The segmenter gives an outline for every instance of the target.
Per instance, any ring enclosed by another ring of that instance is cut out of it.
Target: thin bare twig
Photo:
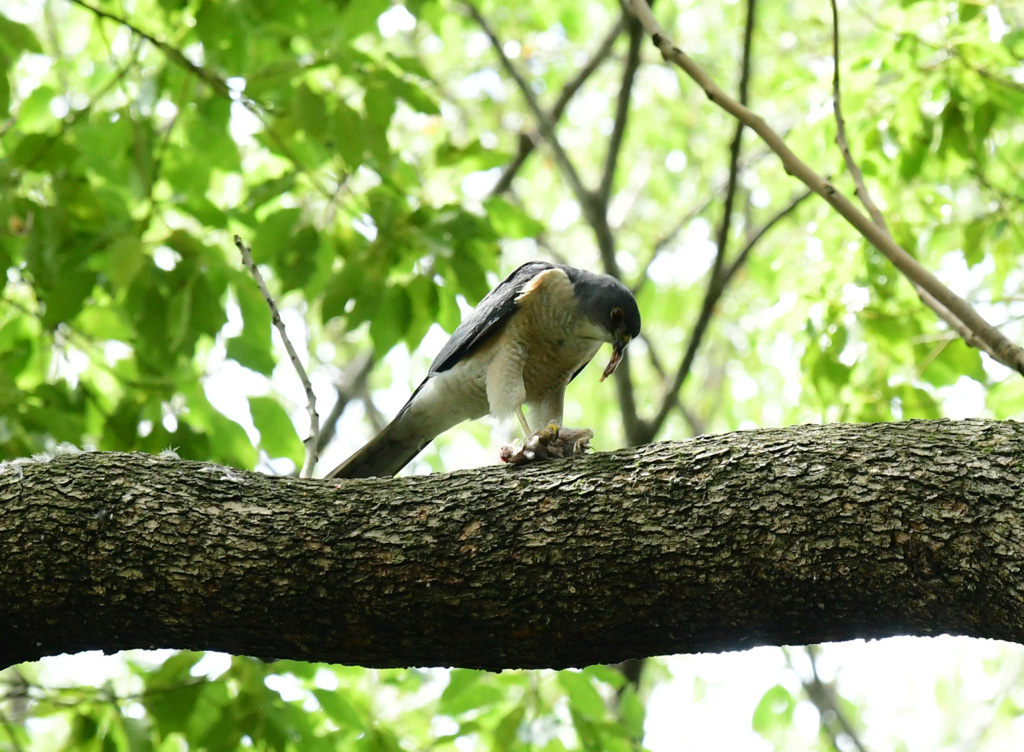
[[[801,203],[812,195],[812,191],[808,189],[795,197],[784,207],[749,237],[745,244],[733,261],[725,270],[723,275],[726,282],[730,281],[737,271],[744,266],[750,253],[760,240],[781,220],[793,212]]]
[[[537,122],[538,128],[551,149],[555,160],[577,198],[588,195],[588,191],[584,186],[572,162],[554,133],[554,128],[551,120],[541,107],[536,96],[531,87],[505,53],[501,42],[492,28],[473,3],[466,1],[463,5],[488,38],[503,68],[512,77]]]
[[[1024,349],[1012,342],[981,316],[970,303],[954,293],[896,242],[884,229],[876,225],[830,182],[812,169],[793,152],[763,118],[726,94],[707,73],[669,39],[644,0],[630,0],[630,5],[666,61],[674,63],[702,88],[711,101],[745,123],[760,136],[779,157],[786,172],[798,179],[823,198],[867,240],[886,256],[904,275],[918,284],[934,299],[960,320],[978,340],[986,343],[986,350],[998,361],[1024,375]]]
[[[859,198],[875,224],[888,232],[885,218],[872,199],[864,181],[863,174],[853,157],[846,137],[845,120],[842,114],[841,103],[840,68],[840,42],[838,9],[836,0],[830,0],[833,24],[832,28],[834,73],[833,78],[833,104],[837,130],[835,141],[843,155],[844,161],[855,183],[855,195]]]
[[[602,174],[597,189],[589,197],[591,208],[591,224],[598,238],[599,250],[605,272],[621,279],[621,272],[615,254],[614,241],[607,217],[613,184],[627,126],[632,89],[640,63],[643,38],[643,29],[635,19],[629,16],[629,47],[622,71],[621,83],[617,99],[615,120],[608,142]],[[644,421],[639,417],[630,369],[630,363],[626,362],[623,369],[615,374],[615,387],[628,445],[641,444],[644,433]]]
[[[128,29],[135,35],[144,39],[160,50],[176,64],[184,68],[209,85],[220,95],[230,99],[233,95],[226,82],[207,70],[195,64],[186,58],[178,49],[146,32],[126,19],[80,0],[68,0],[72,3],[92,13],[98,17],[108,19]]]
[[[236,234],[234,241],[242,256],[243,262],[250,272],[266,302],[272,314],[272,322],[281,337],[292,364],[304,387],[307,399],[307,410],[310,420],[310,433],[303,442],[305,447],[305,459],[300,474],[301,478],[311,478],[318,458],[318,439],[320,432],[319,417],[316,410],[316,399],[308,376],[289,338],[275,302],[257,266],[252,258],[251,250]]]
[[[648,281],[648,271],[661,251],[676,239],[681,231],[692,221],[720,199],[720,194],[727,188],[728,178],[718,182],[709,192],[705,193],[702,201],[691,208],[677,220],[675,224],[656,241],[641,266],[643,270],[633,288],[634,294],[638,293]],[[753,164],[773,153],[766,148],[750,156],[746,159],[741,159],[741,169]]]

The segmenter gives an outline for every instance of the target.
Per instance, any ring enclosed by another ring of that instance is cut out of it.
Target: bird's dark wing
[[[488,293],[477,306],[462,322],[434,360],[429,370],[430,374],[446,371],[474,350],[493,334],[497,332],[517,308],[516,299],[523,287],[543,271],[562,267],[547,262],[533,261],[520,266]]]

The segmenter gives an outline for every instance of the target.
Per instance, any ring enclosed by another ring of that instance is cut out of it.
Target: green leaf
[[[43,49],[35,35],[29,27],[11,20],[0,13],[0,57],[5,57],[15,60],[24,52],[43,54]]]
[[[958,99],[954,98],[944,108],[940,117],[942,128],[942,134],[939,145],[939,153],[944,155],[951,150],[965,157],[969,156],[965,119]]]
[[[278,210],[267,216],[254,236],[252,247],[254,261],[258,263],[270,263],[280,277],[282,288],[286,291],[302,287],[316,268],[316,258],[320,243],[317,232],[304,221],[301,210],[289,208]]]
[[[135,332],[130,323],[124,320],[122,313],[119,309],[94,305],[84,308],[75,320],[76,327],[81,333],[93,337],[98,341],[109,340],[119,340],[126,343],[132,341]]]
[[[410,299],[404,288],[400,286],[391,286],[386,289],[375,314],[370,322],[370,333],[374,343],[374,354],[379,358],[383,357],[391,348],[404,338],[406,332],[410,325],[412,308]]]
[[[903,419],[937,419],[941,416],[938,404],[933,396],[923,389],[907,384],[902,384],[895,390],[894,395],[900,402]]]
[[[626,686],[627,681],[625,675],[617,668],[609,665],[601,664],[596,664],[582,669],[582,674],[586,676],[591,677],[608,685],[615,690],[619,690]]]
[[[343,729],[347,728],[364,729],[367,724],[363,716],[353,705],[343,693],[338,691],[330,691],[315,689],[313,693],[330,719]]]
[[[968,22],[974,19],[980,14],[982,7],[980,4],[973,2],[959,2],[959,20],[962,22]]]
[[[251,397],[248,402],[254,423],[260,434],[260,446],[270,457],[286,457],[292,460],[297,466],[301,466],[304,452],[302,443],[288,414],[276,399],[269,397]]]
[[[195,111],[198,117],[194,120],[188,123],[188,138],[191,146],[195,151],[192,161],[224,170],[239,171],[241,167],[241,157],[237,146],[229,130],[231,114],[231,102],[219,96],[211,96],[197,101]]]
[[[989,136],[995,123],[999,110],[992,101],[985,101],[980,106],[975,109],[973,117],[973,133],[976,145],[976,149],[983,150],[984,140]]]
[[[286,194],[296,186],[296,173],[289,172],[282,176],[271,178],[255,184],[250,187],[244,207],[249,211],[253,211],[263,205]]]
[[[303,129],[312,137],[318,139],[324,138],[328,130],[328,117],[327,108],[322,97],[314,93],[308,86],[303,85],[298,87],[294,95],[293,104],[295,115]]]
[[[779,684],[768,690],[762,697],[755,708],[752,719],[753,730],[766,739],[772,739],[774,735],[791,727],[794,713],[797,703],[791,693],[783,686]]]
[[[437,164],[442,167],[455,167],[464,172],[469,172],[489,169],[505,165],[509,159],[509,155],[501,151],[485,148],[477,139],[463,146],[457,146],[448,141],[442,142],[436,150],[435,157]]]
[[[367,144],[368,140],[364,135],[364,124],[362,116],[355,110],[342,102],[337,102],[333,112],[330,116],[330,123],[333,142],[344,160],[349,170],[355,170],[364,160],[368,148]]]
[[[593,685],[589,677],[585,674],[569,670],[559,671],[558,682],[567,692],[571,709],[587,720],[594,721],[602,721],[607,715],[607,709],[604,701]]]
[[[378,164],[383,165],[390,161],[390,148],[387,135],[391,120],[395,110],[395,101],[396,93],[388,84],[388,80],[381,77],[375,77],[368,80],[364,101],[367,119],[367,126],[364,132],[370,151],[376,159]]]
[[[485,209],[496,233],[501,237],[510,238],[535,237],[544,232],[544,225],[531,217],[519,207],[514,205],[501,197],[492,197],[484,202]]]
[[[646,708],[644,703],[637,694],[635,689],[631,686],[625,688],[619,697],[618,706],[618,716],[628,736],[633,739],[642,739],[644,734],[644,728],[646,717]]]
[[[375,28],[378,17],[390,7],[390,0],[349,0],[337,21],[338,27],[346,41],[354,39],[366,33]]]
[[[519,735],[519,731],[526,713],[526,708],[525,704],[519,704],[506,714],[496,726],[493,734],[494,742],[494,748],[500,750],[507,750],[512,748]]]
[[[465,669],[453,669],[450,673],[448,685],[443,692],[438,702],[438,712],[445,715],[456,716],[478,708],[485,707],[501,699],[502,694],[493,684],[490,676],[487,672]]]
[[[276,365],[276,358],[273,349],[271,329],[272,323],[269,306],[250,277],[244,277],[235,290],[243,322],[242,334],[227,341],[227,357],[232,358],[242,365],[269,376]]]
[[[963,251],[965,260],[969,267],[973,267],[982,261],[986,256],[985,237],[991,227],[991,221],[987,218],[980,218],[967,223],[963,229]]]
[[[6,117],[10,111],[11,95],[11,86],[7,68],[2,57],[0,59],[0,116]]]
[[[273,355],[264,345],[261,337],[255,338],[243,332],[241,336],[229,338],[226,343],[226,356],[243,366],[259,373],[269,376],[276,366],[276,361]]]
[[[945,341],[932,342],[919,345],[915,348],[923,363],[924,368],[920,375],[926,381],[936,386],[949,386],[954,384],[964,375],[983,383],[987,381],[980,353],[977,349],[970,347],[960,338]]]
[[[438,318],[440,305],[438,288],[434,280],[424,276],[417,276],[412,279],[406,287],[411,306],[410,321],[405,334],[405,340],[411,351],[416,349],[429,329]]]
[[[204,685],[193,680],[183,679],[176,685],[163,686],[159,691],[151,691],[142,700],[147,712],[163,736],[175,733],[186,733],[189,729],[193,715],[204,693]]]

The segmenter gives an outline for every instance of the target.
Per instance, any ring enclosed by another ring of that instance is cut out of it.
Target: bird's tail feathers
[[[422,437],[397,438],[402,432],[397,425],[402,416],[400,415],[365,445],[327,475],[325,479],[344,478],[390,477],[394,475],[412,460],[429,442],[433,437],[424,441]]]

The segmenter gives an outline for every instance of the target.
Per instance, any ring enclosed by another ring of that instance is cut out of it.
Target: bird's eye
[[[610,313],[610,320],[613,326],[617,326],[622,323],[624,317],[624,313],[622,307],[614,307]]]

